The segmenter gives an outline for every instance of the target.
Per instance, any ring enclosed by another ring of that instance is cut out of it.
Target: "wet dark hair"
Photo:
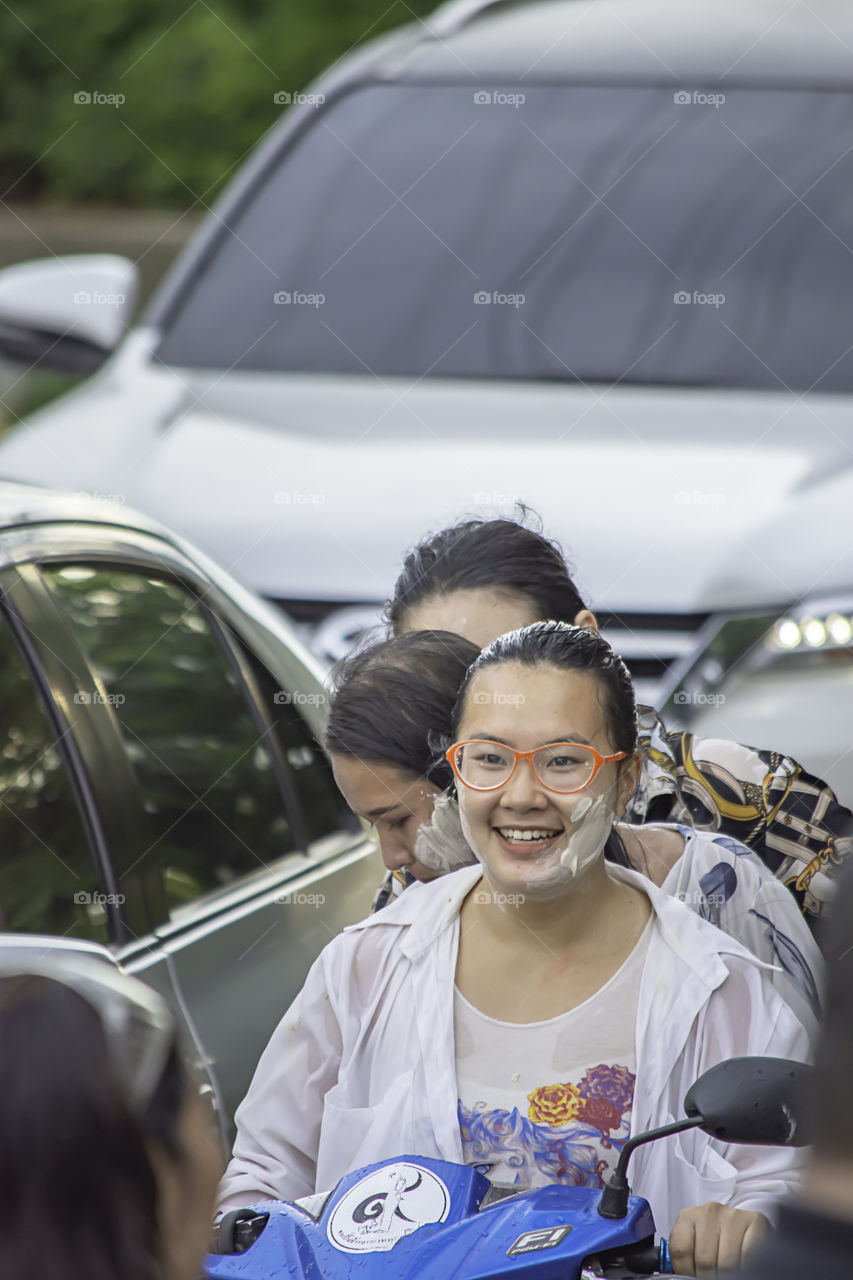
[[[466,671],[479,653],[477,646],[455,633],[439,631],[411,632],[399,638],[375,643],[342,659],[332,670],[332,692],[324,745],[330,754],[394,764],[409,770],[444,790],[452,781],[452,770],[437,748],[450,726],[452,711]]]
[[[452,719],[452,731],[457,736],[464,709],[468,688],[477,674],[486,668],[511,662],[530,667],[545,664],[567,671],[579,671],[593,675],[599,682],[600,697],[606,715],[609,734],[617,750],[633,754],[638,746],[638,728],[634,690],[630,675],[623,661],[597,632],[556,621],[545,621],[499,636],[481,652],[469,668],[460,688]]]
[[[158,1142],[176,1162],[186,1158],[178,1136],[180,1114],[190,1086],[175,1045],[157,1089],[141,1119],[131,1112],[112,1067],[100,1019],[84,998],[60,982],[35,974],[0,979],[0,1235],[3,1253],[2,1273],[20,1280],[162,1280],[164,1273],[158,1217],[158,1185],[145,1143]]]
[[[476,588],[491,588],[510,596],[520,596],[526,600],[537,617],[571,623],[586,606],[569,574],[565,559],[558,545],[519,521],[504,518],[491,520],[471,519],[444,529],[423,539],[406,557],[391,598],[385,605],[385,617],[395,636],[406,631],[408,613],[428,598]],[[530,514],[527,508],[521,507],[524,519]]]
[[[545,621],[499,636],[480,653],[469,669],[460,688],[451,719],[453,738],[458,740],[460,726],[465,709],[468,690],[476,675],[488,668],[512,662],[530,667],[549,665],[560,670],[585,672],[596,678],[610,738],[617,750],[633,755],[638,746],[638,727],[634,689],[629,672],[622,660],[597,632],[556,621]],[[631,866],[620,836],[613,830],[604,849],[606,860],[625,866]]]

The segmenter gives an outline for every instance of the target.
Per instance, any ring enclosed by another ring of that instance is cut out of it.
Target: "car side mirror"
[[[69,373],[91,374],[105,362],[126,332],[133,310],[137,290],[138,270],[130,260],[114,255],[85,254],[18,264],[0,271],[0,354],[15,363],[34,364]]]

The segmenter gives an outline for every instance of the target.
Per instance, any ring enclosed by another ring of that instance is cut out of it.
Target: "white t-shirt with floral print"
[[[607,983],[581,1005],[551,1020],[524,1024],[501,1022],[480,1012],[454,989],[454,1029],[459,1118],[465,1162],[478,1167],[494,1182],[523,1188],[558,1183],[596,1188],[602,1187],[628,1137],[636,1068],[635,1025],[642,970],[654,921],[653,916],[628,958]]]

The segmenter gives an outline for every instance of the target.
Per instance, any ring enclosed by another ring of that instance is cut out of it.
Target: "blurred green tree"
[[[282,6],[269,0],[85,0],[14,0],[0,7],[0,195],[4,200],[190,207],[198,201],[209,204],[240,161],[286,109],[274,101],[276,91],[301,92],[325,67],[366,39],[432,12],[436,0],[307,0]]]

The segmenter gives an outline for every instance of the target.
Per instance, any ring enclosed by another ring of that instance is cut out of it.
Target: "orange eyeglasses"
[[[561,794],[571,794],[587,787],[604,765],[624,759],[629,754],[624,751],[604,756],[594,749],[582,744],[567,742],[551,743],[527,752],[518,751],[504,744],[488,740],[468,740],[456,743],[447,750],[445,756],[459,781],[473,790],[482,791],[496,790],[507,783],[516,772],[520,759],[528,762],[534,777],[545,789]]]

